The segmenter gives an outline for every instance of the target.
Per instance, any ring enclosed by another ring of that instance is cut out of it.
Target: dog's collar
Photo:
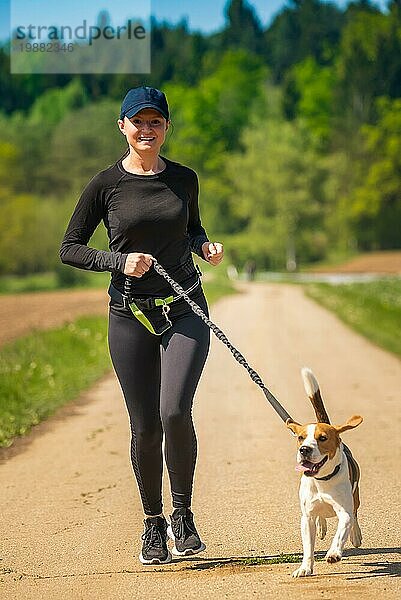
[[[319,477],[314,477],[315,479],[323,481],[327,481],[334,477],[339,471],[341,467],[341,463],[337,465],[332,473],[324,477],[318,478]]]

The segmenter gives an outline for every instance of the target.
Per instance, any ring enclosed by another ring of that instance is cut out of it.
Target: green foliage
[[[70,288],[80,286],[84,286],[87,282],[90,275],[88,272],[80,269],[72,268],[68,265],[65,265],[60,262],[58,262],[55,267],[55,272],[57,284],[57,288]]]
[[[331,64],[335,55],[344,22],[344,16],[341,10],[333,3],[327,3],[316,0],[293,0],[284,6],[265,33],[267,48],[267,57],[268,63],[271,67],[275,82],[282,82],[289,68],[310,56],[320,65]]]
[[[284,114],[289,119],[296,117],[304,120],[311,132],[318,140],[327,141],[330,136],[333,112],[334,90],[336,79],[335,71],[332,66],[320,67],[314,58],[309,57],[295,65],[287,72],[284,84],[283,106]]]
[[[189,88],[185,86],[172,84],[165,87],[172,109],[173,131],[166,145],[166,149],[174,159],[187,163],[201,172],[214,171],[220,168],[223,158],[223,153],[237,147],[240,134],[246,122],[244,115],[251,111],[253,103],[257,101],[262,92],[262,83],[266,75],[266,70],[257,57],[242,51],[226,51],[212,74],[202,79],[197,88]]]
[[[365,156],[359,165],[359,174],[360,180],[351,196],[350,211],[351,218],[355,224],[360,244],[364,248],[381,247],[382,249],[400,247],[401,243],[401,99],[391,100],[386,98],[382,98],[377,101],[378,120],[375,125],[367,125],[363,127]]]
[[[33,193],[37,192],[38,169],[44,160],[46,144],[49,131],[45,126],[40,123],[32,124],[28,117],[20,112],[16,112],[9,118],[0,112],[0,149],[4,144],[13,146],[13,157],[4,155],[4,151],[0,151],[0,166],[1,182],[5,182],[8,192],[23,193]]]
[[[20,154],[18,148],[10,142],[0,140],[0,179],[1,183],[0,194],[0,202],[10,194],[17,187],[14,182],[22,180],[22,170],[20,160]],[[1,116],[0,118],[0,124],[1,122]]]
[[[39,124],[43,127],[56,126],[69,112],[85,105],[88,101],[87,95],[80,80],[76,79],[71,81],[65,88],[53,88],[45,92],[37,98],[31,109],[28,119],[32,125]]]
[[[51,185],[46,176],[46,169],[43,165],[52,161],[53,157],[49,149],[53,133],[57,128],[64,117],[70,113],[73,109],[85,103],[85,94],[78,79],[64,88],[55,88],[47,91],[37,99],[27,114],[16,110],[10,118],[0,114],[0,177],[3,171],[10,174],[5,176],[5,182],[9,177],[12,182],[9,186],[12,191],[30,193],[45,193],[51,195]],[[14,157],[12,164],[6,160],[1,151],[2,144],[10,144],[9,139],[15,148]]]
[[[61,279],[69,276],[62,273],[61,268],[68,269],[59,263],[59,248],[64,231],[76,199],[60,199],[55,210],[55,201],[51,198],[42,198],[25,194],[11,195],[0,199],[0,230],[2,234],[0,238],[0,275],[16,274],[21,275],[32,273],[44,272],[57,269]],[[91,239],[91,244],[101,249],[107,249],[108,242],[105,230],[99,228]],[[74,275],[76,285],[81,282],[82,275]]]
[[[58,260],[58,248],[63,226],[58,214],[54,209],[54,203],[48,199],[41,199],[25,194],[18,194],[9,197],[1,202],[0,221],[0,230],[2,234],[0,238],[0,274],[6,274],[13,273],[22,275],[28,273],[44,271],[54,268]]]
[[[251,121],[249,128],[244,132],[242,140],[244,151],[232,156],[227,168],[233,189],[231,209],[244,224],[234,238],[238,245],[261,266],[269,266],[295,268],[294,262],[319,259],[324,253],[327,238],[319,225],[323,209],[323,197],[321,187],[323,173],[307,131],[300,123],[284,121],[276,118],[263,122],[255,115]]]
[[[227,176],[225,169],[223,168],[217,175],[207,174],[201,177],[200,188],[200,209],[202,221],[215,240],[220,236],[237,231],[239,226],[237,217],[233,213],[230,208],[232,192],[232,185]],[[223,156],[229,160],[229,156],[223,154]]]
[[[356,171],[354,162],[351,159],[349,153],[342,151],[337,151],[322,157],[321,164],[327,175],[323,183],[323,191],[325,199],[325,207],[323,224],[323,228],[328,238],[328,258],[334,254],[340,254],[344,260],[348,254],[352,254],[357,249],[357,241],[353,225],[350,218],[349,211],[349,197],[353,190],[356,184]]]
[[[339,118],[347,117],[349,129],[354,130],[363,123],[373,121],[376,115],[374,99],[379,96],[386,95],[393,98],[401,96],[401,19],[398,11],[393,9],[388,16],[383,14],[378,10],[369,5],[354,13],[343,29],[337,62],[338,80],[337,94]]]
[[[245,0],[233,0],[226,5],[226,17],[227,23],[221,37],[221,41],[223,48],[242,48],[256,54],[265,54],[265,43],[262,26],[253,7]]]
[[[207,41],[203,35],[199,33],[190,33],[186,21],[184,19],[173,28],[165,23],[159,25],[153,20],[152,27],[152,48],[153,52],[152,67],[152,72],[150,78],[150,82],[156,87],[160,86],[160,82],[174,81],[176,83],[184,83],[187,85],[195,85],[199,78],[200,74],[203,55],[207,50]],[[133,87],[131,83],[126,87]]]
[[[116,124],[121,99],[129,87],[146,84],[166,90],[174,122],[162,153],[195,169],[200,178],[202,219],[210,236],[223,239],[235,263],[254,258],[260,267],[281,268],[287,263],[321,260],[330,255],[363,249],[401,247],[400,183],[401,13],[399,0],[389,2],[386,14],[368,0],[352,2],[344,9],[321,0],[290,0],[264,32],[251,2],[231,0],[226,3],[226,24],[222,31],[207,36],[189,31],[185,19],[175,25],[152,22],[152,73],[146,76],[125,74],[49,75],[10,75],[7,46],[0,48],[0,230],[0,274],[57,271],[59,284],[79,283],[85,274],[58,264],[58,247],[69,216],[83,187],[93,175],[115,161],[127,145]],[[89,244],[104,249],[108,247],[104,228],[99,227]]]
[[[125,138],[118,129],[117,122],[119,111],[119,105],[115,102],[104,100],[67,113],[54,130],[48,148],[50,159],[40,166],[41,181],[46,182],[47,190],[53,195],[59,195],[71,191],[75,193],[82,188],[94,174],[112,164],[124,151],[126,147]]]

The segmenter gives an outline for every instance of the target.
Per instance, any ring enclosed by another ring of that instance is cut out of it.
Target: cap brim
[[[169,117],[160,107],[155,105],[151,103],[142,103],[137,105],[136,105],[125,112],[124,115],[128,118],[130,118],[134,116],[143,109],[148,108],[152,108],[158,112],[168,121]]]

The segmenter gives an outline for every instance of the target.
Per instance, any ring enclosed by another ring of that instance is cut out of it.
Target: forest
[[[191,167],[199,173],[201,218],[210,238],[224,242],[230,262],[239,267],[252,258],[261,270],[290,270],[362,251],[401,249],[401,0],[390,0],[383,11],[368,0],[349,3],[345,8],[318,0],[289,0],[267,28],[263,28],[250,2],[233,0],[226,5],[224,29],[208,35],[190,31],[185,20],[174,25],[152,20],[152,67],[150,75],[108,74],[10,74],[8,43],[0,46],[0,275],[36,273],[61,270],[58,252],[60,241],[80,192],[94,174],[116,161],[125,149],[125,141],[116,124],[121,100],[130,87],[150,85],[166,91],[173,119],[162,154]],[[107,250],[105,230],[99,226],[89,245]]]

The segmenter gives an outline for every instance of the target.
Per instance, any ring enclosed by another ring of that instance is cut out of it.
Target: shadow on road
[[[381,577],[385,576],[394,577],[401,577],[401,562],[379,561],[377,562],[367,562],[361,563],[361,566],[368,568],[372,568],[372,570],[368,572],[359,574],[354,576],[347,577],[347,579],[352,580],[365,579],[373,577]]]
[[[12,568],[0,567],[0,575],[8,575],[15,580],[30,579],[42,580],[97,576],[102,575],[144,575],[158,573],[177,573],[185,571],[205,571],[211,569],[234,569],[239,571],[251,568],[267,566],[271,567],[276,564],[299,563],[302,555],[294,554],[282,555],[207,558],[201,558],[196,556],[179,558],[175,558],[173,562],[168,565],[136,568],[132,569],[123,569],[116,571],[93,571],[50,574],[52,573],[43,574],[18,572]],[[401,573],[401,562],[383,560],[382,555],[389,554],[401,554],[401,547],[390,548],[349,549],[345,557],[372,555],[380,557],[376,562],[357,562],[358,571],[354,570],[347,572],[330,570],[330,576],[345,577],[346,580],[360,580],[372,577],[399,577]],[[316,556],[317,560],[324,560],[325,552],[317,552]],[[323,579],[327,574],[315,574],[312,579]],[[366,568],[371,570],[361,571]]]
[[[291,554],[259,556],[232,557],[222,558],[210,558],[186,557],[181,559],[177,559],[173,562],[189,562],[193,564],[183,566],[183,570],[200,570],[215,569],[223,567],[258,567],[266,565],[294,563],[300,562],[302,555]],[[388,576],[395,577],[401,575],[401,562],[397,561],[386,561],[381,558],[374,562],[361,562],[360,567],[374,568],[370,572],[354,574],[347,579],[363,579],[368,577],[381,576]],[[401,547],[390,547],[388,548],[352,548],[345,551],[344,558],[351,557],[368,556],[392,554],[401,554]],[[315,555],[316,560],[323,560],[325,556],[325,552],[317,552]]]

